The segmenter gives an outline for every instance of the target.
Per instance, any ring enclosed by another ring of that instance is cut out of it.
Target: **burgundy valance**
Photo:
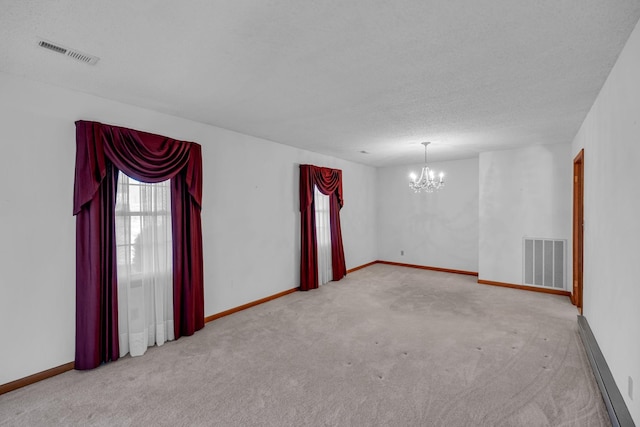
[[[300,211],[302,212],[310,206],[313,200],[313,189],[315,185],[324,195],[336,194],[338,203],[341,209],[344,204],[342,185],[342,171],[338,169],[332,169],[323,167],[319,167],[311,165],[300,165]]]
[[[117,168],[136,180],[153,183],[167,180],[172,178],[186,167],[185,174],[185,181],[188,191],[200,207],[202,198],[201,149],[199,144],[177,140],[162,136],[140,131],[88,121],[76,121],[76,138],[77,142],[74,196],[74,216],[79,213],[83,205],[92,200],[107,172],[106,159],[107,157]]]

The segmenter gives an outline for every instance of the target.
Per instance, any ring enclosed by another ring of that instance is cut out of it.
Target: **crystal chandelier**
[[[444,173],[440,172],[437,180],[435,177],[436,173],[427,166],[427,147],[431,142],[423,142],[422,144],[425,148],[425,163],[419,178],[413,173],[410,174],[410,178],[409,187],[417,193],[424,191],[428,193],[441,189],[444,185]]]

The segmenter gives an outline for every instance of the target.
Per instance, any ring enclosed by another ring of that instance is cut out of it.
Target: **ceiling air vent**
[[[79,61],[94,65],[98,62],[99,58],[95,56],[84,53],[77,50],[64,47],[58,44],[53,43],[45,40],[40,40],[38,45],[51,51],[65,55]]]

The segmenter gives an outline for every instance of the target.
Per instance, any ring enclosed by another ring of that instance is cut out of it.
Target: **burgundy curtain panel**
[[[317,239],[315,225],[315,214],[314,185],[323,193],[330,196],[330,211],[331,245],[333,280],[337,281],[346,276],[346,268],[340,222],[340,210],[343,206],[342,177],[342,170],[326,168],[310,165],[300,165],[300,200],[301,222],[301,257],[300,280],[300,290],[304,291],[318,288]]]
[[[115,237],[115,206],[118,172],[121,171],[139,181],[154,183],[171,179],[173,259],[174,315],[175,338],[192,334],[204,326],[203,264],[201,226],[202,170],[201,146],[195,143],[180,141],[157,135],[89,121],[77,121],[76,126],[76,162],[73,212],[76,217],[76,346],[75,369],[91,369],[119,357],[116,254]]]

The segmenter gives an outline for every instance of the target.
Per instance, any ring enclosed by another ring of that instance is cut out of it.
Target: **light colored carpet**
[[[150,349],[144,357],[122,359],[89,372],[73,371],[0,396],[0,426],[100,425],[147,426],[156,425],[277,426],[609,426],[608,416],[577,332],[576,310],[565,297],[476,284],[474,277],[377,264],[348,275],[345,279],[306,293],[298,292],[210,323],[193,336]]]

